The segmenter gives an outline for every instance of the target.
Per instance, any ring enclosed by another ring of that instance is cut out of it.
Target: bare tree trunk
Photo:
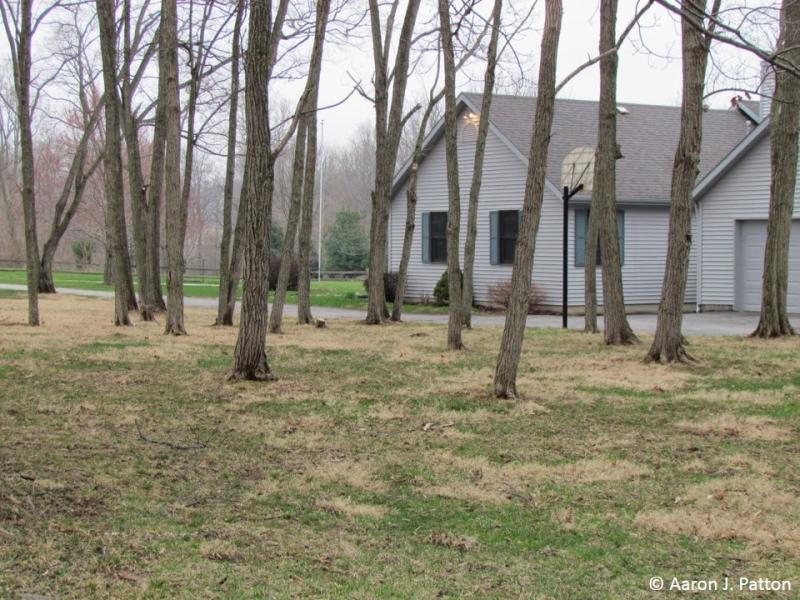
[[[161,207],[164,178],[167,99],[167,76],[168,68],[166,64],[167,57],[164,46],[161,42],[163,32],[159,24],[159,60],[158,97],[155,114],[152,143],[152,152],[150,168],[150,179],[148,187],[146,221],[146,281],[140,281],[140,286],[144,286],[144,291],[153,311],[165,313],[166,307],[161,286]]]
[[[598,333],[597,318],[596,266],[597,249],[599,244],[598,229],[598,211],[596,205],[599,201],[599,194],[595,191],[592,197],[592,202],[587,221],[587,228],[585,244],[584,269],[584,296],[585,316],[584,333]]]
[[[97,11],[99,24],[105,93],[105,129],[106,143],[104,156],[106,193],[113,246],[112,252],[114,267],[113,271],[115,290],[115,325],[130,325],[129,310],[135,309],[135,296],[131,307],[131,297],[133,293],[125,227],[124,203],[122,177],[119,102],[117,91],[116,24],[113,4],[100,0],[96,0]]]
[[[615,26],[617,15],[617,0],[601,0],[600,17],[601,22],[600,51],[601,58],[600,65],[601,77],[599,111],[598,143],[594,171],[594,187],[592,203],[595,207],[601,248],[603,287],[604,340],[606,344],[630,344],[636,342],[636,338],[627,321],[625,310],[616,204],[616,160],[621,157],[617,143],[617,106],[616,97],[618,56],[616,51]],[[594,270],[594,261],[585,263],[588,270]]]
[[[516,397],[516,379],[527,318],[534,255],[543,199],[546,167],[554,108],[556,64],[561,26],[562,10],[561,0],[545,0],[545,21],[541,45],[538,84],[538,96],[535,113],[521,221],[516,245],[512,276],[512,289],[494,379],[494,394],[500,398]]]
[[[486,143],[489,126],[489,120],[495,80],[495,72],[497,60],[497,49],[501,22],[502,0],[495,0],[492,15],[492,28],[489,45],[487,51],[487,63],[484,78],[484,87],[477,136],[472,178],[469,197],[467,228],[464,252],[463,297],[462,315],[463,323],[466,327],[471,327],[472,306],[474,301],[473,280],[477,228],[478,208]]]
[[[56,293],[56,290],[53,277],[53,266],[55,251],[55,247],[43,247],[40,263],[38,289],[38,293],[42,294],[49,293]]]
[[[4,132],[0,131],[0,144],[2,144],[2,164],[0,167],[0,196],[2,196],[5,212],[5,218],[7,229],[7,238],[11,243],[13,247],[12,254],[15,258],[23,255],[20,241],[17,236],[17,225],[13,206],[16,202],[16,197],[12,205],[8,184],[10,183],[7,170],[10,162],[8,159],[9,150],[7,148],[9,135]]]
[[[439,96],[430,99],[421,120],[415,143],[410,170],[410,175],[406,187],[406,214],[403,244],[391,320],[398,322],[401,321],[407,280],[408,265],[410,261],[411,249],[415,227],[417,196],[418,170],[423,157],[422,150],[428,122]]]
[[[246,190],[243,184],[240,193],[239,203],[231,250],[230,265],[227,276],[225,305],[221,325],[232,326],[236,303],[238,287],[242,274],[243,250],[245,234],[246,210],[247,205]],[[247,180],[248,174],[248,166],[246,160],[243,170],[243,182]]]
[[[307,133],[305,166],[303,190],[303,201],[298,246],[298,295],[297,320],[298,324],[315,324],[311,310],[310,285],[310,269],[312,224],[315,184],[315,177],[317,150],[317,129],[316,114],[311,114],[308,118],[306,129]]]
[[[151,310],[158,313],[167,311],[161,286],[161,243],[161,191],[163,187],[163,179],[164,151],[165,147],[163,135],[158,136],[154,133],[153,139],[150,181],[148,188],[148,198],[146,216],[146,246],[145,250],[146,270],[146,277],[144,281],[140,281],[145,296],[148,300]],[[158,122],[158,107],[156,113],[156,122]],[[160,155],[160,159],[156,160],[157,155]]]
[[[444,88],[434,94],[439,74],[437,70],[435,85],[430,91],[428,102],[420,121],[414,146],[411,156],[410,174],[406,187],[406,215],[404,231],[404,236],[394,301],[391,319],[397,322],[401,321],[407,283],[408,264],[410,260],[416,216],[418,172],[423,156],[422,151],[428,124],[434,109],[444,95]],[[455,69],[459,69],[474,52],[483,38],[483,34],[478,37],[474,46],[461,56]],[[497,15],[498,19],[496,23],[487,22],[486,29],[495,25],[499,32],[499,6],[502,0],[496,0]],[[496,57],[496,48],[492,50],[490,41],[489,54]],[[470,311],[465,318],[465,325],[469,326]],[[465,249],[465,261],[470,248],[468,243]],[[486,129],[488,132],[488,108],[487,111]],[[474,192],[476,199],[480,189]],[[476,147],[476,161],[479,154]],[[476,185],[480,188],[480,180]],[[471,189],[470,199],[474,191]],[[465,282],[463,290],[467,290]],[[482,165],[482,155],[479,163]],[[473,188],[476,183],[473,178]],[[474,239],[473,241],[473,256],[474,254]]]
[[[61,240],[81,204],[86,184],[101,163],[102,156],[90,161],[87,169],[87,160],[91,139],[94,134],[102,112],[102,103],[98,102],[92,107],[88,96],[91,86],[86,77],[87,68],[83,60],[86,42],[83,31],[78,29],[76,33],[76,47],[74,55],[70,59],[79,85],[78,100],[82,129],[82,133],[71,159],[71,163],[55,206],[50,231],[42,250],[39,283],[39,293],[56,293],[52,272],[54,257]]]
[[[138,306],[133,279],[133,271],[127,234],[127,230],[125,218],[124,189],[122,179],[124,178],[121,171],[119,177],[120,181],[121,205],[121,218],[119,223],[115,224],[115,230],[118,229],[123,233],[114,235],[122,240],[123,255],[122,258],[124,273],[124,277],[126,281],[125,288],[127,299],[128,311],[138,311]],[[120,156],[120,169],[121,167],[121,158]]]
[[[31,47],[33,34],[32,21],[32,0],[21,0],[17,7],[18,14],[14,15],[11,6],[2,5],[2,17],[7,35],[7,40],[12,52],[12,63],[17,104],[21,153],[22,186],[21,190],[25,236],[28,306],[28,324],[37,327],[40,323],[39,317],[38,294],[40,262],[36,226],[34,156],[31,123],[31,103],[30,96],[31,74]],[[15,16],[19,22],[14,21]]]
[[[108,208],[106,207],[104,214],[105,244],[105,258],[103,274],[103,283],[107,285],[114,285],[114,260],[113,247],[112,226]],[[105,175],[104,174],[104,188],[107,184]]]
[[[460,201],[457,131],[458,126],[456,110],[455,79],[455,62],[453,46],[453,36],[450,25],[449,4],[447,0],[438,0],[438,8],[440,24],[440,36],[442,48],[444,69],[445,109],[444,117],[445,125],[445,144],[448,193],[447,248],[447,257],[449,292],[448,329],[447,344],[449,350],[463,350],[463,344],[461,332],[463,323],[462,310],[462,281],[459,256],[460,220],[461,216]]]
[[[760,320],[752,336],[769,338],[791,335],[795,332],[789,320],[787,308],[789,244],[797,174],[798,150],[798,129],[800,125],[800,79],[780,68],[775,75],[776,87],[771,107],[770,142],[772,171],[769,214],[765,252]],[[781,31],[777,50],[796,65],[800,63],[800,0],[783,0],[781,15]]]
[[[142,321],[152,321],[155,317],[151,300],[147,295],[147,287],[145,283],[147,278],[146,239],[146,188],[144,182],[137,127],[132,107],[133,95],[130,70],[132,58],[131,37],[131,0],[125,0],[123,4],[123,29],[124,35],[123,60],[121,72],[122,86],[121,119],[127,154],[127,167],[133,231],[134,251],[139,282],[139,314]]]
[[[197,105],[208,51],[205,46],[205,32],[211,13],[212,3],[207,3],[203,8],[196,39],[191,30],[194,26],[190,19],[189,43],[183,46],[188,55],[187,61],[190,73],[188,100],[186,104],[186,144],[184,154],[183,178],[179,201],[173,211],[171,203],[167,201],[168,295],[166,333],[181,335],[186,334],[183,310],[184,297],[183,280],[185,272],[185,261],[184,250],[188,208],[193,174],[195,148],[197,143],[196,126]],[[167,180],[167,199],[170,199],[170,160],[169,151],[170,141],[169,116],[172,109],[173,91],[168,87],[166,99],[169,103],[167,127],[167,154],[165,172]],[[180,111],[179,90],[177,86],[174,94],[175,112],[180,135]],[[177,55],[176,49],[175,72],[175,81],[178,85]],[[168,53],[173,46],[172,40],[169,40]],[[180,140],[179,136],[176,150],[179,150]],[[177,50],[177,32],[174,46]],[[180,183],[180,176],[176,174],[176,178]],[[168,86],[172,79],[168,79]]]
[[[409,57],[420,0],[409,0],[396,50],[394,66],[390,73],[388,64],[392,24],[388,23],[386,39],[381,35],[379,0],[369,0],[369,12],[371,28],[374,68],[376,135],[375,183],[372,198],[372,209],[370,235],[368,307],[366,321],[369,325],[382,323],[388,315],[385,302],[384,278],[388,229],[388,215],[392,183],[403,122],[403,107],[409,68]],[[392,86],[391,105],[389,101],[390,81]]]
[[[82,140],[77,149],[73,158],[73,162],[56,205],[49,235],[43,247],[40,267],[39,288],[39,293],[56,293],[52,274],[53,266],[53,261],[59,244],[71,221],[81,204],[85,187],[87,182],[99,165],[102,157],[98,157],[89,168],[88,172],[84,172],[85,168],[86,148],[82,141],[87,141],[95,127],[91,124],[91,129],[86,129]],[[71,191],[73,192],[71,201],[67,207],[68,200]],[[100,116],[98,111],[95,116]]]
[[[269,328],[270,333],[281,333],[283,311],[291,270],[291,264],[294,259],[294,250],[303,199],[303,186],[305,158],[306,124],[309,118],[315,118],[315,115],[301,117],[296,134],[295,142],[290,199],[290,205],[283,245],[280,268],[270,317]],[[305,307],[310,311],[310,306]]]
[[[230,377],[234,379],[268,380],[273,378],[266,356],[266,341],[268,310],[269,229],[274,179],[274,163],[268,119],[269,111],[269,99],[267,88],[287,6],[286,0],[281,0],[276,19],[272,22],[271,3],[254,3],[250,7],[248,48],[245,62],[246,84],[245,88],[247,140],[245,193],[246,211],[244,257],[244,287],[239,331],[235,351],[234,367]]]
[[[180,109],[177,58],[177,13],[176,0],[163,0],[161,12],[161,42],[164,46],[164,58],[163,65],[166,70],[166,92],[165,105],[166,109],[165,166],[164,171],[165,189],[166,226],[168,269],[168,295],[165,334],[185,335],[183,303],[183,278],[185,267],[183,252],[186,224],[186,196],[181,193],[180,180]],[[184,177],[190,177],[191,173],[186,173]]]
[[[650,361],[670,362],[692,360],[685,349],[681,327],[691,245],[691,192],[699,172],[699,164],[702,136],[703,94],[710,39],[703,32],[706,0],[682,0],[683,13],[681,18],[683,70],[683,86],[680,136],[674,162],[671,189],[670,221],[665,272],[654,340],[646,358]],[[717,15],[720,0],[715,0],[711,15]]]
[[[304,219],[305,249],[302,291],[303,300],[298,302],[298,321],[309,323],[313,322],[310,307],[310,279],[308,269],[310,261],[310,239],[317,157],[316,125],[318,98],[324,42],[330,6],[329,0],[323,0],[317,3],[317,24],[306,86],[308,92],[305,106],[300,105],[299,109],[302,114],[298,124],[291,190],[291,203],[282,255],[281,267],[278,278],[270,323],[270,330],[277,333],[281,329],[283,309],[293,257],[294,244],[299,215],[302,209]],[[298,289],[302,286],[298,277]],[[304,194],[307,198],[301,203]]]
[[[226,322],[226,316],[228,304],[228,289],[230,285],[231,273],[231,253],[232,219],[235,170],[239,89],[240,47],[241,29],[245,6],[245,0],[238,0],[232,40],[231,59],[230,106],[228,124],[228,139],[225,180],[223,194],[223,216],[222,237],[220,245],[220,274],[216,325],[232,325],[232,310],[230,317],[230,322]]]

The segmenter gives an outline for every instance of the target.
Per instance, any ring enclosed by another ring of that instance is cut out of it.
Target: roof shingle
[[[669,202],[672,167],[680,129],[680,107],[618,103],[628,109],[628,114],[620,114],[618,118],[618,142],[624,157],[617,162],[617,196],[619,201]],[[557,98],[548,160],[547,177],[556,187],[560,186],[561,163],[568,152],[579,146],[595,147],[598,123],[598,102]],[[700,179],[716,165],[753,129],[753,125],[739,110],[708,110],[703,117],[703,138],[700,167]],[[492,104],[490,121],[525,158],[529,153],[536,99],[532,97],[495,95]],[[481,107],[481,95],[464,92],[463,96],[472,106]]]

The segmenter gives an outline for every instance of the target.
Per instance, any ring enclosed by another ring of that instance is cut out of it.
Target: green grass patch
[[[211,327],[211,311],[187,310],[188,337],[164,336],[159,322],[113,328],[109,300],[62,298],[47,303],[44,325],[34,333],[16,317],[25,312],[25,298],[11,299],[0,308],[5,323],[0,351],[0,596],[191,598],[317,597],[322,598],[647,598],[649,577],[709,578],[751,576],[796,580],[800,543],[796,536],[800,417],[796,369],[800,356],[797,340],[694,338],[692,350],[698,365],[669,367],[642,363],[648,340],[635,347],[609,348],[593,336],[533,330],[527,333],[517,384],[524,397],[500,402],[489,395],[501,329],[477,327],[464,333],[467,353],[447,353],[445,326],[405,323],[373,328],[357,322],[330,320],[325,330],[286,323],[284,335],[268,336],[268,358],[278,380],[267,383],[228,382],[237,330]]]
[[[366,293],[362,280],[311,280],[311,301],[314,306],[334,308],[365,310],[367,306]],[[113,291],[113,286],[104,284],[102,273],[62,272],[54,272],[53,277],[56,288],[76,289],[98,291]],[[184,293],[187,298],[217,298],[219,287],[218,277],[206,276],[186,276],[184,280]],[[26,274],[24,270],[0,269],[0,283],[24,285],[26,281]],[[447,307],[419,304],[407,304],[403,306],[405,312],[447,313]],[[0,290],[0,298],[15,298],[25,293],[9,290]],[[297,291],[288,291],[285,303],[290,304],[297,304]],[[166,294],[166,277],[162,276],[162,288]],[[236,297],[241,298],[242,289],[240,285]],[[134,285],[138,290],[138,280],[134,278]],[[275,293],[270,291],[270,302]]]

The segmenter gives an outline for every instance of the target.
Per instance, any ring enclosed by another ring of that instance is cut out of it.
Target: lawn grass
[[[32,593],[61,598],[128,597],[153,598],[650,598],[649,577],[793,579],[794,592],[770,594],[770,598],[796,598],[800,552],[800,453],[796,452],[800,422],[800,339],[763,341],[746,338],[691,338],[695,365],[669,367],[642,363],[646,345],[612,349],[595,336],[557,330],[528,330],[518,384],[524,399],[498,402],[489,395],[501,329],[487,326],[465,332],[466,353],[446,352],[446,326],[408,323],[371,327],[352,321],[329,321],[325,330],[287,324],[284,335],[268,337],[269,357],[278,380],[267,384],[227,382],[237,330],[209,326],[208,310],[187,310],[188,337],[164,337],[161,322],[113,328],[111,300],[43,296],[41,329],[25,327],[25,298],[3,298],[0,308],[0,598]],[[754,594],[725,593],[726,597],[760,597]]]
[[[0,289],[0,299],[11,298],[20,298],[26,293],[14,290]]]
[[[364,310],[367,308],[366,292],[362,280],[311,280],[311,301],[314,306]],[[102,283],[102,274],[96,273],[64,272],[54,272],[53,277],[56,288],[68,288],[101,291],[113,291],[113,286]],[[185,276],[185,297],[210,298],[218,298],[218,277],[207,276]],[[24,285],[26,281],[25,270],[0,269],[0,283]],[[447,307],[416,304],[404,304],[404,312],[447,313]],[[297,291],[288,291],[286,300],[287,304],[297,304]],[[166,278],[162,276],[162,287],[166,294]],[[270,292],[270,301],[275,293]],[[241,284],[238,293],[241,298]],[[138,287],[138,280],[134,283]]]

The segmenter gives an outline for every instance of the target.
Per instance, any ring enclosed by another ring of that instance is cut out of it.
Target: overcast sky
[[[642,22],[645,29],[633,31],[620,52],[618,84],[619,103],[679,104],[681,93],[680,34],[678,22],[662,8],[655,6]],[[599,29],[599,0],[564,0],[564,13],[558,59],[559,80],[597,52]],[[368,39],[360,47],[326,46],[326,58],[322,74],[321,106],[340,101],[353,87],[348,71],[368,85],[373,68]],[[371,103],[354,94],[344,105],[323,112],[325,145],[344,143],[361,122],[370,122],[374,119]],[[598,99],[599,73],[596,64],[582,73],[565,87],[559,97],[582,99]],[[521,50],[530,54],[529,76],[535,81],[538,58],[539,32],[543,15],[541,10],[537,10],[532,29],[516,43]],[[636,0],[619,0],[618,34],[630,20],[637,4]],[[424,93],[424,79],[416,76],[409,86],[409,97],[415,98]],[[723,93],[709,100],[714,107],[728,107],[732,93]],[[758,59],[738,53],[752,73],[757,73]],[[671,55],[672,59],[661,58],[641,49],[640,38],[646,39],[649,48],[660,55]],[[460,81],[461,90],[479,90],[480,83]]]

